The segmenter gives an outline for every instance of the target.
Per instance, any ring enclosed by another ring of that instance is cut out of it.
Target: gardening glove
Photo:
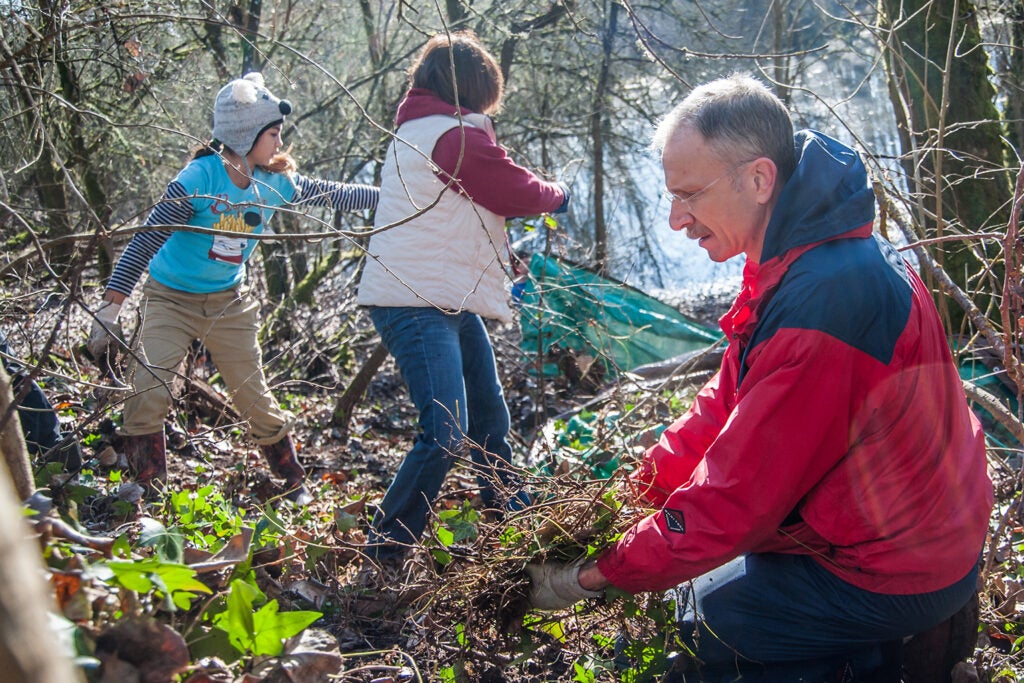
[[[563,201],[559,207],[549,213],[556,214],[560,214],[568,212],[568,207],[570,200],[570,193],[569,186],[563,182],[558,182],[557,184],[563,192],[564,197]]]
[[[110,301],[102,301],[93,321],[89,340],[87,346],[95,362],[100,363],[116,355],[118,339],[123,338],[123,330],[117,321],[121,305]]]
[[[593,598],[602,596],[604,591],[591,591],[583,588],[579,583],[578,578],[584,559],[571,563],[548,562],[544,563],[530,563],[525,567],[532,581],[528,598],[530,606],[535,609],[550,611],[566,608],[585,598]]]

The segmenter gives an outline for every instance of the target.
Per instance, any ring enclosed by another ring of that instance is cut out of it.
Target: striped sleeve
[[[107,288],[130,296],[136,285],[153,257],[170,237],[171,230],[154,230],[137,233],[129,243],[115,267]],[[184,186],[175,180],[167,186],[163,199],[154,207],[144,226],[183,225],[188,224],[193,214],[193,209]]]
[[[298,191],[295,202],[310,204],[315,206],[330,207],[336,210],[349,211],[368,209],[372,209],[376,207],[379,195],[379,188],[370,185],[345,183],[309,177],[297,174],[293,178]]]

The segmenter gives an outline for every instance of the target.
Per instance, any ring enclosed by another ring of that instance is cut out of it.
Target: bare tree
[[[996,93],[988,77],[988,55],[983,48],[974,3],[967,0],[951,2],[885,0],[880,3],[880,24],[888,30],[884,53],[889,69],[890,90],[903,151],[902,162],[908,187],[916,200],[913,205],[925,235],[941,239],[946,235],[982,232],[1007,223],[1011,183],[1004,166],[1008,150],[1002,138],[1003,126],[995,104]],[[1001,277],[992,267],[999,246],[990,241],[969,240],[942,242],[935,255],[960,288],[969,293],[985,311]],[[963,330],[964,313],[960,308],[942,306],[953,332]]]

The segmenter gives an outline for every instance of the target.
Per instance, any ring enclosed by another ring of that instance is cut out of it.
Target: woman
[[[564,211],[569,198],[565,187],[545,181],[513,162],[498,144],[488,115],[499,110],[503,96],[503,78],[495,60],[470,31],[431,37],[409,70],[409,88],[397,111],[396,131],[382,170],[381,197],[366,263],[359,287],[358,303],[370,307],[370,318],[400,370],[419,414],[420,432],[387,491],[372,524],[368,553],[379,560],[395,562],[423,534],[429,509],[455,457],[468,451],[475,465],[483,499],[487,505],[502,504],[493,482],[497,479],[514,504],[525,502],[510,472],[511,450],[507,440],[510,418],[496,370],[494,355],[482,318],[510,321],[511,315],[503,270],[509,260],[504,233],[505,217]]]
[[[166,479],[166,453],[163,423],[172,401],[170,384],[192,342],[198,338],[210,352],[238,410],[275,476],[284,479],[289,498],[303,505],[311,500],[290,434],[294,416],[279,407],[267,385],[257,338],[259,305],[245,286],[245,265],[257,243],[244,235],[262,233],[276,208],[296,203],[346,210],[371,209],[377,204],[378,190],[374,187],[315,179],[298,174],[293,158],[281,149],[281,128],[292,105],[269,92],[260,73],[251,73],[222,87],[215,100],[213,140],[199,151],[171,183],[145,223],[158,229],[136,234],[117,263],[94,321],[89,346],[96,359],[108,351],[121,306],[148,266],[150,276],[145,286],[140,350],[133,371],[134,392],[124,405],[122,430],[129,469],[136,482],[149,487]],[[219,233],[167,229],[177,224],[220,231]]]

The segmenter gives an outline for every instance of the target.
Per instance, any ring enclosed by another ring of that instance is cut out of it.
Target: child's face
[[[248,158],[251,166],[266,166],[280,149],[282,145],[281,138],[281,133],[282,127],[278,125],[267,129],[262,133],[249,153]]]

